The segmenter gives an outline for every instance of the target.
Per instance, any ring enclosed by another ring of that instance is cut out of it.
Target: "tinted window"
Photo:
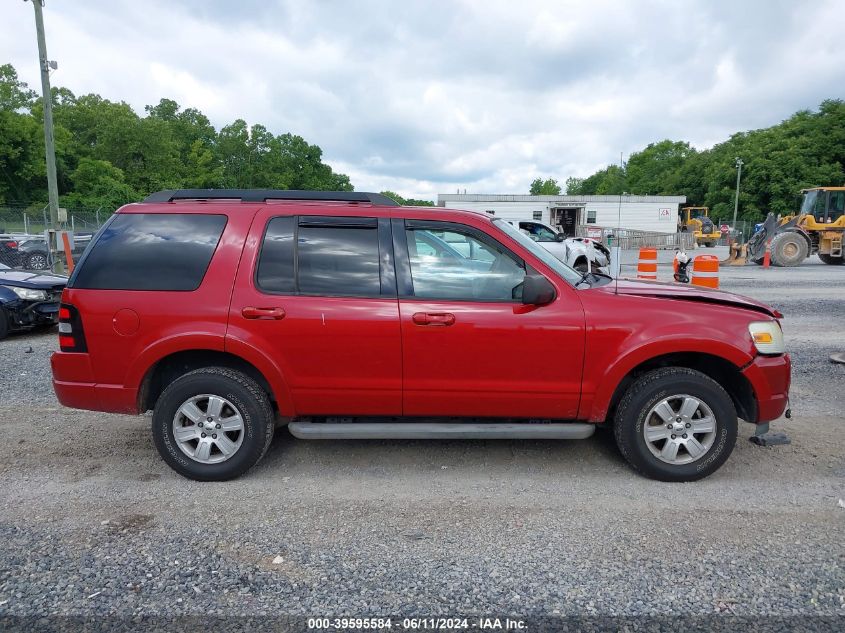
[[[268,224],[261,251],[257,276],[257,283],[260,288],[269,292],[292,293],[296,291],[296,283],[294,269],[294,233],[296,218],[291,216],[274,218]]]
[[[201,283],[226,224],[226,217],[222,215],[176,214],[118,214],[104,229],[96,243],[76,270],[70,285],[75,288],[141,290],[167,290],[186,291],[195,290]]]
[[[508,301],[519,300],[525,273],[522,262],[516,262],[503,247],[483,241],[471,234],[456,230],[439,230],[415,228],[406,231],[414,293],[415,297],[425,298],[470,301]]]
[[[298,289],[300,293],[348,296],[376,296],[380,295],[379,254],[378,232],[374,222],[371,226],[351,227],[323,226],[300,226],[298,232],[297,250],[298,264]]]

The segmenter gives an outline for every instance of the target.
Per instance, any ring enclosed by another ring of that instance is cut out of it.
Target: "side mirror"
[[[561,242],[565,241],[566,237],[567,236],[563,233],[558,233],[555,238],[557,242]]]
[[[524,279],[523,283],[522,304],[540,306],[551,303],[555,297],[555,289],[551,282],[545,277],[539,274],[527,274]]]

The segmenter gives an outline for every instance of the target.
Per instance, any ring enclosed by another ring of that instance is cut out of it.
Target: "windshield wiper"
[[[591,271],[587,271],[583,273],[582,274],[579,280],[575,283],[574,287],[577,288],[582,283],[586,281],[588,281],[589,277],[593,274]]]

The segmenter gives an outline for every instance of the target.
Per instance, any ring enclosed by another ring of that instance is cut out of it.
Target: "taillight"
[[[8,247],[13,249],[17,249],[19,245],[18,242],[14,241],[10,241],[6,243]]]
[[[82,325],[81,318],[77,309],[72,305],[62,303],[59,309],[59,341],[61,352],[77,352],[82,353],[87,352],[87,346]]]

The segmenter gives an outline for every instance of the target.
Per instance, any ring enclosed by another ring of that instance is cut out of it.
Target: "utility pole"
[[[47,55],[42,10],[43,0],[32,0],[35,16],[42,90],[44,114],[44,128],[49,211],[50,215],[50,228],[58,231],[59,225],[58,196],[52,112],[52,99],[50,86],[49,71],[57,67],[56,63],[49,61]],[[50,240],[49,248],[53,256],[53,262],[57,261],[54,241]]]
[[[737,215],[738,209],[738,201],[740,185],[740,181],[743,162],[741,158],[737,157],[735,160],[737,171],[736,192],[735,195],[735,206],[734,210],[732,228],[731,226],[732,232],[736,230]]]

